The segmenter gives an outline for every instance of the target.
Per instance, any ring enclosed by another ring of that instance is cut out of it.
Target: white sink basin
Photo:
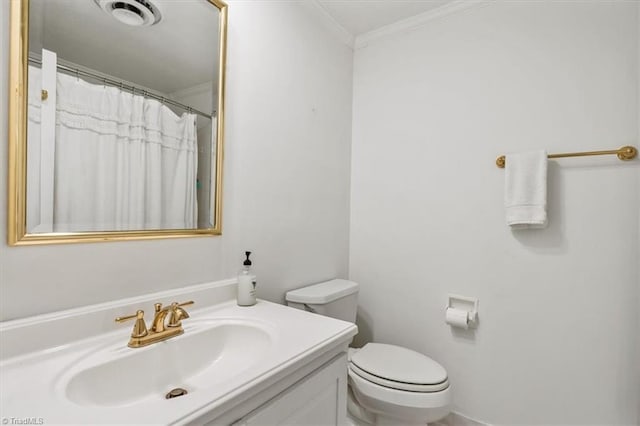
[[[165,399],[165,395],[172,389],[179,387],[187,390],[188,394],[179,398],[185,398],[202,388],[230,380],[259,361],[261,355],[273,344],[273,339],[267,328],[256,322],[247,322],[240,320],[219,320],[214,322],[202,321],[185,322],[185,334],[147,347],[134,349],[123,347],[125,343],[112,344],[92,352],[84,359],[70,367],[69,374],[60,379],[67,398],[78,405],[91,406],[122,406],[135,404],[147,399]]]
[[[50,424],[202,424],[204,420],[226,413],[248,401],[257,401],[275,384],[327,353],[347,344],[356,332],[356,327],[352,324],[290,308],[261,300],[252,307],[239,307],[231,296],[235,294],[235,281],[227,287],[216,286],[227,299],[207,307],[189,312],[192,317],[182,322],[185,334],[135,350],[127,346],[130,327],[115,327],[113,318],[137,307],[119,308],[118,313],[110,306],[103,311],[84,309],[72,315],[64,313],[52,318],[20,320],[20,324],[0,324],[0,335],[3,339],[2,352],[17,345],[23,348],[34,347],[25,344],[39,343],[39,350],[20,350],[12,356],[0,358],[0,411],[4,417],[20,419],[38,415]],[[188,394],[167,400],[165,394],[177,387],[186,389]],[[67,339],[70,332],[74,339],[47,346],[54,338]]]

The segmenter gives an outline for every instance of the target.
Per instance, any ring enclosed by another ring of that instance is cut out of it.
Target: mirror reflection
[[[219,94],[220,10],[208,0],[30,0],[28,53],[26,233],[62,233],[141,230],[216,229],[216,178],[218,143],[216,112]]]

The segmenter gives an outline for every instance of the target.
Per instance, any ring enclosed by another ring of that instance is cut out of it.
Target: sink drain
[[[187,394],[188,393],[186,389],[180,388],[175,388],[168,392],[165,396],[166,399],[170,399],[182,396]]]

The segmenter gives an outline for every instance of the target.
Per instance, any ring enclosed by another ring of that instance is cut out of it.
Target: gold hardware
[[[114,320],[117,322],[124,322],[131,319],[136,319],[132,332],[131,337],[140,338],[148,335],[148,331],[146,325],[144,321],[144,311],[138,310],[136,314],[128,316],[122,317],[118,317]]]
[[[547,158],[555,158],[576,157],[587,156],[610,155],[615,154],[620,160],[625,161],[631,160],[637,156],[638,152],[637,148],[630,146],[624,146],[616,150],[593,151],[569,153],[549,154]],[[496,159],[496,165],[500,168],[505,168],[506,160],[504,154]]]
[[[168,392],[165,396],[166,399],[170,399],[181,396],[185,395],[189,392],[188,391],[182,388],[175,388]]]
[[[42,101],[46,101],[48,98],[48,91],[43,89],[42,91],[41,89],[41,99]]]
[[[189,318],[188,313],[180,306],[187,306],[193,304],[193,300],[179,304],[174,302],[170,305],[162,309],[162,303],[155,303],[155,316],[152,324],[151,331],[156,333],[163,332],[166,330],[165,324],[167,315],[169,315],[169,322],[166,327],[169,328],[181,327],[181,319]]]
[[[182,319],[189,318],[189,314],[181,307],[194,304],[194,301],[187,302],[179,303],[174,302],[170,305],[163,308],[161,303],[155,303],[155,315],[153,320],[151,329],[147,329],[144,317],[144,311],[139,310],[133,315],[115,318],[116,322],[121,323],[132,319],[136,319],[131,335],[128,346],[134,348],[138,348],[169,339],[184,333],[181,322]],[[169,321],[165,322],[168,315]]]
[[[636,157],[638,153],[638,151],[635,147],[631,146],[627,146],[620,148],[616,153],[617,157],[621,160],[624,161],[628,161]]]

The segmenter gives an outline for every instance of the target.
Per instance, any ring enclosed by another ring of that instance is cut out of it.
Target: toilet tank
[[[287,292],[285,296],[288,306],[320,314],[326,316],[339,319],[350,322],[355,323],[357,308],[357,296],[359,288],[358,284],[354,282],[342,279],[335,279],[328,281],[312,285]]]

